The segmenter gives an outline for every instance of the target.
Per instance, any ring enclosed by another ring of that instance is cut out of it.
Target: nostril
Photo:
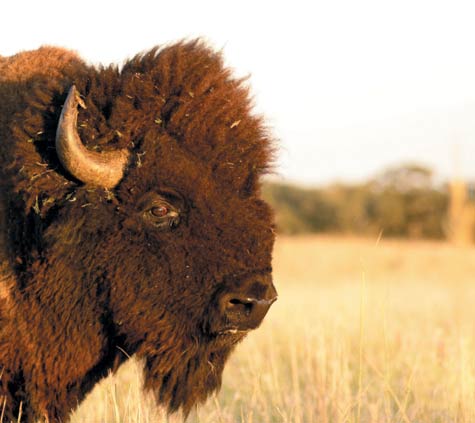
[[[233,298],[229,300],[228,308],[229,311],[242,312],[244,312],[247,316],[251,313],[256,300],[248,298]]]

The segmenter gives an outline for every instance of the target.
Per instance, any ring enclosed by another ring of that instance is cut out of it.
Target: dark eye
[[[154,230],[167,231],[176,228],[179,224],[185,209],[185,203],[181,196],[172,192],[167,191],[160,193],[154,192],[150,192],[143,196],[143,198],[138,201],[137,207],[141,217],[148,226],[154,228]]]
[[[143,217],[148,223],[161,230],[171,229],[175,228],[178,224],[180,220],[180,211],[166,201],[163,200],[158,202],[156,201],[146,209],[143,213]]]
[[[150,209],[150,212],[153,216],[158,217],[163,217],[167,215],[170,211],[168,207],[164,205],[159,205],[161,206],[157,206]]]

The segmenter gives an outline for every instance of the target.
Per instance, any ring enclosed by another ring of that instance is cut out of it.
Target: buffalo
[[[262,176],[272,169],[275,150],[273,139],[262,117],[254,113],[246,79],[234,77],[221,56],[199,39],[158,47],[130,59],[121,66],[92,66],[67,49],[48,47],[0,58],[0,409],[8,420],[36,421],[62,422],[98,381],[134,354],[143,363],[145,387],[170,413],[180,410],[185,414],[219,388],[224,365],[235,346],[251,330],[258,327],[277,295],[271,276],[271,259],[275,235],[273,213],[260,196]]]

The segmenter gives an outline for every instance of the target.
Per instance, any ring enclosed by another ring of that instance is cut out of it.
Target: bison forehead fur
[[[247,88],[223,66],[221,57],[199,41],[185,42],[141,54],[120,67],[92,68],[70,51],[49,47],[0,59],[0,300],[0,399],[6,403],[7,416],[14,420],[21,402],[25,422],[41,418],[61,422],[99,379],[133,353],[144,362],[145,387],[153,391],[158,402],[172,411],[182,408],[185,413],[219,387],[223,367],[233,347],[248,330],[258,326],[267,308],[252,318],[244,316],[254,304],[276,299],[270,276],[274,237],[272,212],[259,197],[260,179],[272,162],[272,143],[260,118],[252,114]],[[129,155],[121,180],[113,189],[105,189],[98,184],[81,183],[56,155],[55,142],[59,117],[69,90],[74,84],[86,108],[80,108],[76,132],[89,151],[102,152],[124,149]]]

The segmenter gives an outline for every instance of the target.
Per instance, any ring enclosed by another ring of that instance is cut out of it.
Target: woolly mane
[[[21,192],[28,208],[48,209],[77,186],[76,181],[62,170],[55,153],[54,142],[59,114],[70,84],[76,84],[88,108],[80,111],[78,124],[80,137],[90,149],[105,150],[126,147],[136,152],[134,167],[139,163],[142,154],[140,141],[152,127],[159,135],[166,134],[179,141],[181,146],[203,162],[225,185],[230,184],[243,193],[254,190],[260,176],[269,170],[272,159],[272,149],[267,132],[259,117],[252,116],[248,90],[243,80],[232,79],[229,69],[224,67],[221,55],[212,51],[199,41],[176,44],[162,49],[156,48],[125,63],[121,71],[115,66],[104,68],[91,68],[70,52],[53,48],[45,48],[23,57],[19,64],[14,58],[0,63],[1,98],[12,96],[11,90],[18,93],[17,84],[25,85],[23,98],[5,102],[3,108],[14,103],[18,110],[0,110],[0,115],[10,122],[10,133],[0,135],[0,139],[11,139],[7,159],[11,165],[5,175],[17,192]],[[130,140],[140,140],[131,146]]]

